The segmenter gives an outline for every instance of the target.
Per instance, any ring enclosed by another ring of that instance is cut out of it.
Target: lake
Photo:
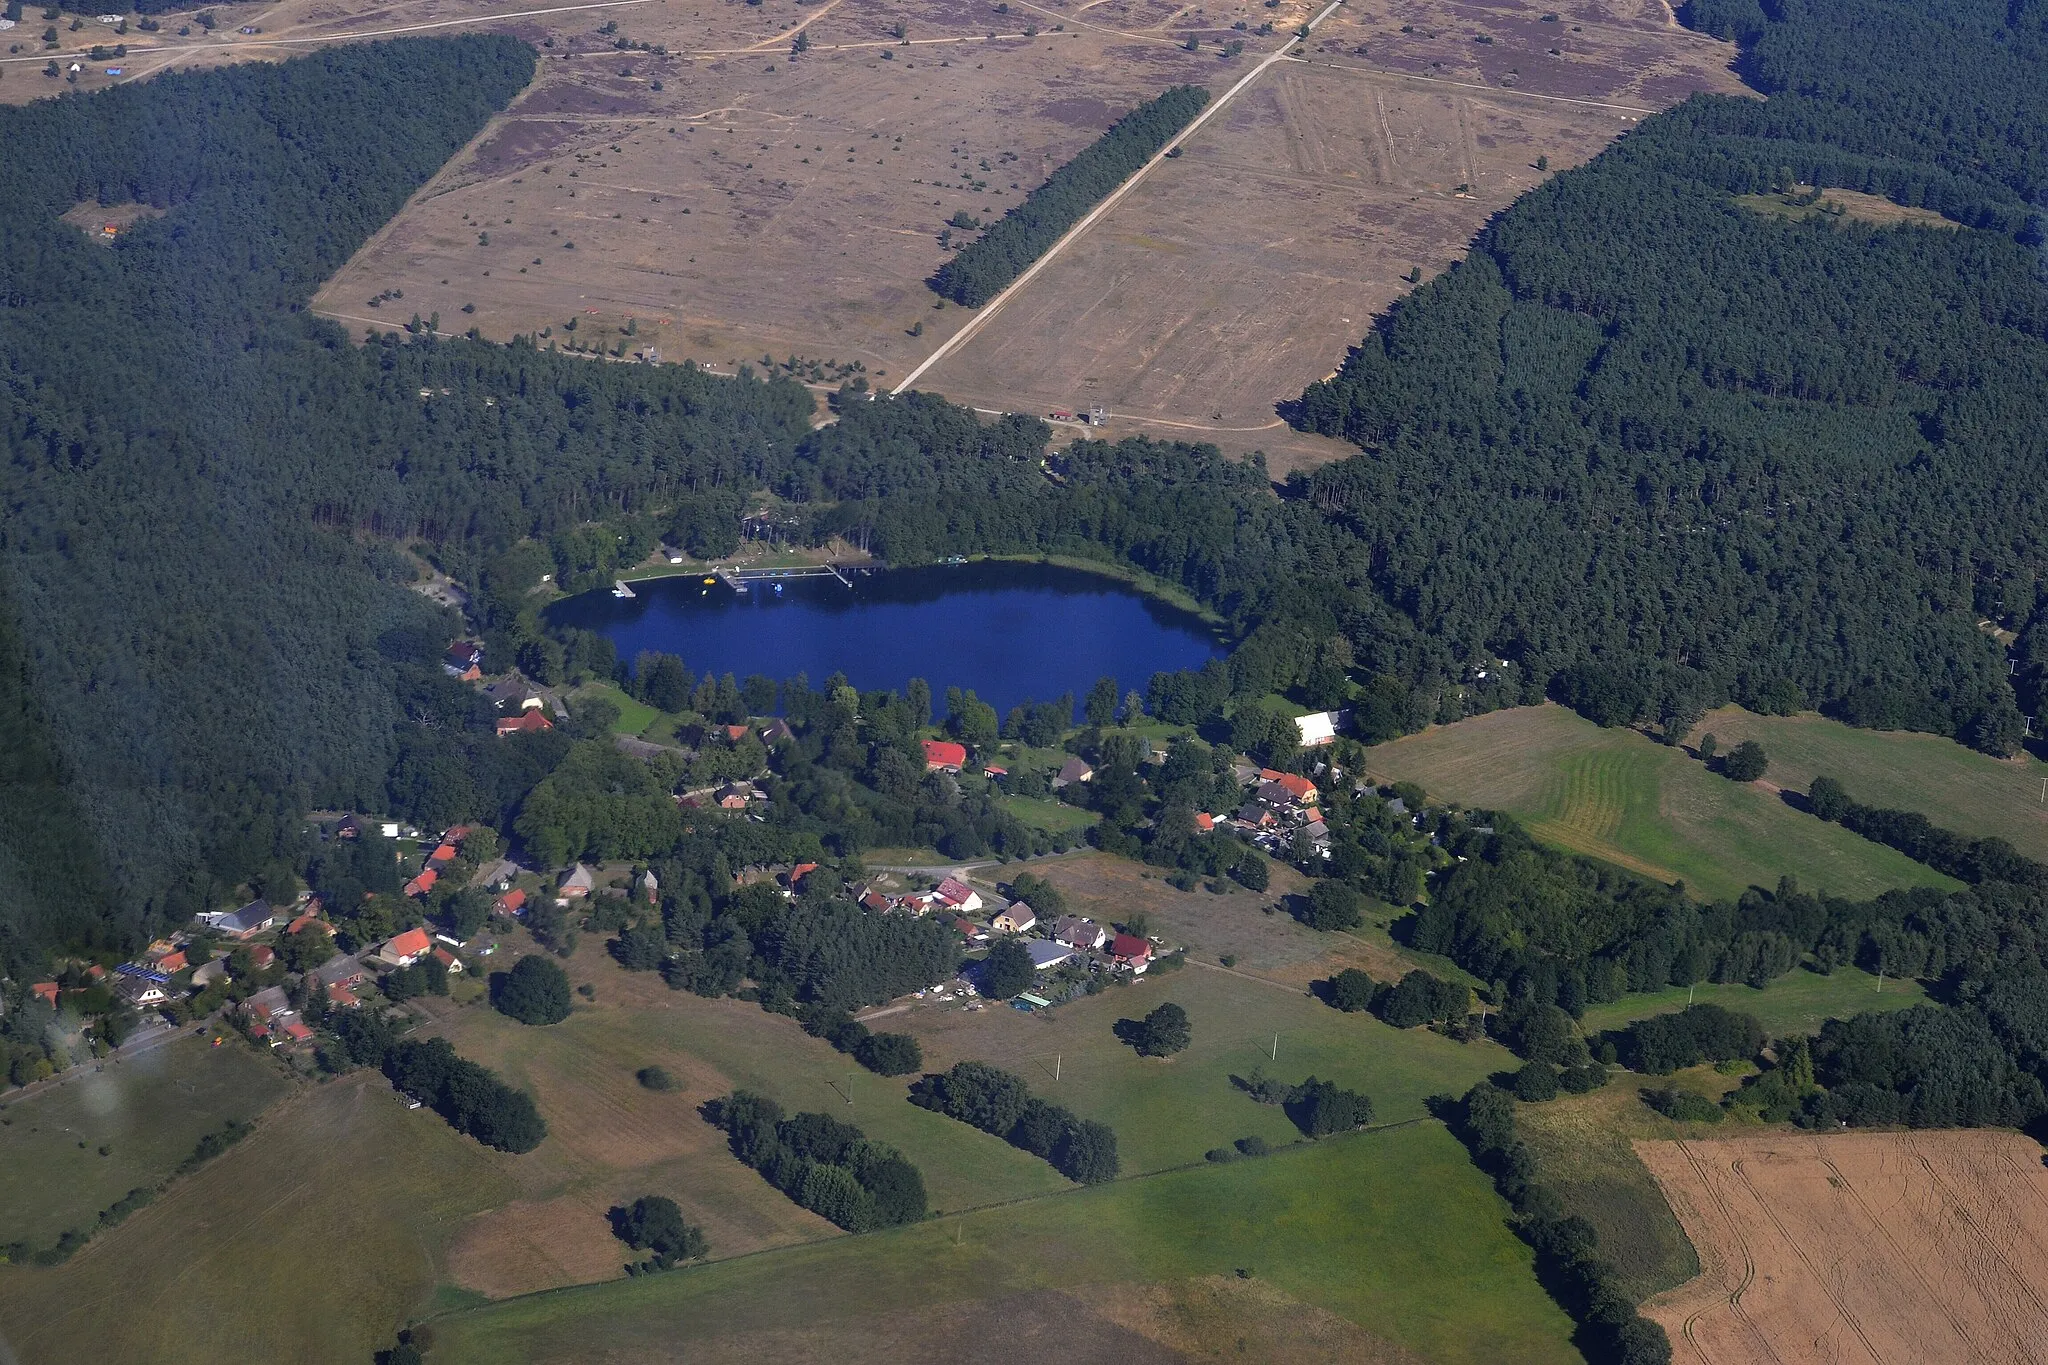
[[[610,638],[625,661],[644,649],[674,653],[698,674],[762,674],[780,681],[803,671],[814,686],[838,671],[860,690],[903,689],[913,676],[927,679],[939,711],[948,686],[972,690],[1001,714],[1025,700],[1050,700],[1069,690],[1079,699],[1099,676],[1113,675],[1123,691],[1142,690],[1154,672],[1198,667],[1225,652],[1203,620],[1105,576],[1045,564],[986,561],[856,575],[851,588],[831,577],[786,580],[780,595],[758,580],[742,595],[693,575],[634,582],[635,599],[618,599],[604,589],[563,601],[547,611],[551,622],[600,632]]]

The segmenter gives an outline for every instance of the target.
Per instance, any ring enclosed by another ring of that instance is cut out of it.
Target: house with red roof
[[[957,772],[968,762],[965,746],[951,741],[927,740],[922,743],[927,772],[942,770]]]
[[[432,942],[425,928],[415,927],[395,936],[382,945],[375,956],[377,961],[392,967],[408,967],[432,949]]]
[[[793,893],[801,890],[802,884],[809,874],[817,870],[820,865],[814,861],[796,864],[783,879],[786,889]]]
[[[553,724],[541,707],[524,708],[517,717],[500,717],[496,723],[496,733],[500,738],[515,734],[529,734],[552,730]]]
[[[329,983],[326,989],[327,1000],[331,1006],[338,1008],[358,1008],[361,1004],[361,1000],[348,985],[341,982]]]
[[[723,727],[724,732],[729,741],[736,743],[746,738],[750,733],[750,727],[742,724],[731,724]]]
[[[526,891],[516,888],[497,897],[492,906],[493,913],[516,918],[523,913],[527,898]]]
[[[256,945],[249,950],[252,963],[259,969],[265,969],[272,965],[276,959],[275,951],[269,945]]]
[[[447,842],[443,842],[428,856],[427,865],[437,870],[449,863],[453,862],[458,855],[458,850],[454,844]]]
[[[161,957],[152,964],[156,970],[167,975],[174,974],[187,966],[187,954],[180,948]]]
[[[429,867],[407,882],[402,890],[407,897],[421,897],[431,890],[438,880],[439,874],[437,869]]]
[[[335,934],[334,926],[323,919],[316,913],[309,912],[301,915],[290,922],[285,931],[287,935],[295,935],[307,929],[317,929],[332,938]]]
[[[33,983],[31,993],[34,998],[54,1009],[58,1006],[60,987],[56,981]]]
[[[432,950],[432,955],[450,975],[460,974],[465,970],[461,960],[446,948],[437,946]]]
[[[1302,805],[1316,805],[1319,799],[1318,789],[1312,781],[1299,775],[1271,769],[1262,769],[1259,775],[1263,784],[1279,784],[1293,801]],[[1263,800],[1265,789],[1262,785],[1261,794]]]
[[[1109,952],[1116,965],[1130,969],[1135,974],[1142,974],[1149,966],[1152,955],[1152,946],[1148,939],[1120,932],[1111,939]]]
[[[957,877],[947,876],[934,891],[937,899],[950,909],[962,913],[971,913],[982,908],[983,902],[977,891]]]
[[[286,1020],[282,1025],[281,1031],[290,1042],[299,1043],[309,1041],[315,1036],[313,1030],[300,1019],[294,1017]]]
[[[1196,830],[1202,833],[1208,833],[1213,831],[1215,823],[1215,815],[1205,812],[1196,812],[1193,817]]]
[[[444,672],[463,681],[475,681],[481,677],[482,647],[479,643],[468,641],[457,641],[449,646],[444,656]]]

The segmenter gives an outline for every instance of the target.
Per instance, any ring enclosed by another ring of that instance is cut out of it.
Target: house
[[[1320,820],[1313,820],[1306,823],[1303,827],[1303,833],[1319,846],[1327,845],[1330,839],[1330,833],[1326,824]]]
[[[1060,768],[1053,778],[1051,784],[1056,790],[1077,782],[1086,783],[1093,779],[1093,767],[1079,757],[1070,757]]]
[[[972,913],[982,908],[983,902],[977,891],[957,877],[948,876],[938,886],[935,893],[939,901],[951,909],[963,913]]]
[[[1113,960],[1118,966],[1127,967],[1135,974],[1142,974],[1149,966],[1152,955],[1152,946],[1148,939],[1118,932],[1111,941],[1109,950]]]
[[[403,894],[409,897],[422,897],[434,887],[439,877],[439,871],[429,867],[407,882],[403,888]]]
[[[1349,714],[1343,711],[1327,711],[1302,716],[1295,719],[1301,748],[1316,747],[1333,743],[1338,734],[1348,726]]]
[[[269,945],[256,945],[249,950],[252,963],[259,970],[269,968],[276,960],[276,953]]]
[[[266,900],[258,899],[219,919],[214,926],[219,932],[239,940],[244,940],[275,925],[277,913]]]
[[[1276,781],[1269,781],[1261,784],[1256,791],[1255,796],[1258,801],[1270,807],[1283,807],[1292,805],[1294,801],[1293,793],[1287,786]]]
[[[309,929],[317,929],[332,938],[336,932],[333,926],[313,912],[309,912],[300,915],[288,924],[285,931],[286,935],[294,935]]]
[[[1093,921],[1082,916],[1061,916],[1054,924],[1054,939],[1078,951],[1092,951],[1100,947],[1107,937],[1106,931]]]
[[[998,780],[1009,776],[1006,768],[991,764],[983,767],[983,776],[993,780]]]
[[[500,718],[496,724],[496,733],[500,738],[515,734],[530,734],[551,730],[554,726],[542,707],[538,704],[522,709],[518,716]]]
[[[1259,783],[1261,770],[1257,765],[1238,759],[1232,763],[1233,773],[1240,786],[1252,786]]]
[[[925,740],[922,744],[927,772],[942,770],[957,772],[967,763],[967,752],[963,745],[949,741]]]
[[[595,888],[595,875],[593,870],[579,862],[564,874],[558,886],[558,892],[561,897],[568,899],[586,898]]]
[[[649,905],[658,904],[659,894],[659,883],[652,869],[644,870],[637,882],[638,888],[642,896]]]
[[[685,556],[681,548],[663,545],[657,548],[657,555],[671,565],[685,563]]]
[[[282,1033],[291,1043],[301,1043],[309,1041],[314,1037],[314,1031],[299,1018],[289,1018],[282,1026]]]
[[[751,783],[738,782],[729,784],[718,789],[714,794],[717,805],[723,809],[743,809],[759,795]]]
[[[60,990],[59,984],[54,981],[33,983],[31,990],[32,997],[54,1010],[58,1005]]]
[[[985,942],[989,935],[986,929],[963,917],[956,917],[953,922],[953,928],[971,943]]]
[[[1035,939],[1026,941],[1025,947],[1036,971],[1044,971],[1070,960],[1075,956],[1073,950],[1062,944],[1050,940]]]
[[[1010,933],[1023,933],[1034,927],[1037,921],[1035,913],[1027,903],[1020,900],[1011,903],[991,918],[990,927],[997,932]]]
[[[1318,790],[1312,781],[1299,775],[1270,769],[1262,769],[1259,775],[1263,783],[1269,784],[1276,783],[1285,788],[1296,802],[1303,805],[1316,805],[1319,800]]]
[[[125,1003],[136,1008],[154,1008],[170,1003],[170,992],[164,983],[137,976],[125,976],[115,985],[115,993]]]
[[[330,1006],[338,1008],[359,1008],[362,1001],[349,986],[339,982],[327,984],[326,997]]]
[[[464,681],[474,681],[480,678],[483,650],[481,644],[473,641],[457,641],[449,646],[444,656],[443,665],[445,673]]]
[[[425,928],[415,927],[395,936],[382,945],[375,955],[377,961],[391,967],[400,968],[409,967],[431,949],[431,940]]]
[[[1269,828],[1277,824],[1276,818],[1270,809],[1255,803],[1248,803],[1237,811],[1236,819],[1239,823],[1255,829]]]
[[[493,913],[510,917],[517,917],[523,914],[527,897],[524,889],[514,889],[496,898],[492,907]]]
[[[1196,830],[1201,833],[1209,833],[1213,831],[1215,824],[1215,815],[1205,812],[1196,812],[1193,817]]]
[[[457,847],[453,843],[443,842],[428,857],[427,866],[437,870],[454,861],[458,855]]]
[[[355,840],[361,837],[370,827],[369,823],[356,814],[347,814],[335,826],[332,837],[343,840]]]
[[[771,745],[794,739],[793,729],[782,718],[775,718],[760,728],[757,733],[762,742]]]
[[[183,970],[188,964],[187,954],[180,948],[157,959],[152,965],[160,972],[171,975]]]
[[[866,888],[857,899],[859,904],[866,910],[872,913],[884,913],[892,908],[892,902],[884,892],[874,888]]]
[[[802,883],[809,874],[817,870],[820,865],[814,862],[805,862],[796,865],[781,879],[786,890],[793,893],[801,891]]]
[[[107,969],[101,964],[93,963],[86,970],[86,979],[93,984],[99,984],[107,976]]]
[[[433,958],[451,975],[461,974],[465,969],[460,959],[446,948],[436,946],[432,951]]]
[[[265,1024],[273,1023],[294,1013],[285,990],[282,986],[272,986],[250,996],[242,1005],[244,1016]]]
[[[192,984],[196,989],[203,990],[218,982],[230,979],[225,958],[214,958],[196,968],[191,979]]]

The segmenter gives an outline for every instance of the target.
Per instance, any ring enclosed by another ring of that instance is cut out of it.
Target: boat
[[[627,599],[634,598],[636,595],[631,587],[623,580],[615,580],[615,584],[612,590],[612,595],[616,598]]]
[[[773,592],[777,595],[781,595],[783,591],[783,585],[780,581],[776,581],[772,585]]]
[[[711,586],[716,584],[717,580],[714,576],[705,576],[702,581],[705,586]]]

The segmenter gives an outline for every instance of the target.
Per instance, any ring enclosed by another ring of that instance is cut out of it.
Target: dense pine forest
[[[2035,202],[2048,172],[2048,10],[1999,0],[1948,0],[1933,6],[1858,0],[1789,4],[1698,0],[1688,21],[1744,45],[1740,68],[1769,99],[1699,97],[1643,125],[1594,162],[1527,195],[1480,235],[1468,260],[1394,307],[1332,380],[1311,386],[1291,415],[1298,426],[1358,443],[1367,453],[1298,481],[1293,490],[1348,534],[1340,544],[1366,661],[1416,678],[1419,663],[1447,674],[1500,654],[1531,692],[1566,661],[1592,664],[1629,718],[1682,720],[1725,695],[1769,711],[1817,705],[1857,724],[1930,729],[2006,753],[2022,731],[2000,652],[1975,626],[1985,616],[2022,628],[2029,665],[2019,705],[2037,707],[2048,626],[2041,524],[2048,407],[2048,313]],[[1874,228],[1823,213],[1798,222],[1758,211],[1732,197],[1798,185],[1838,186],[1940,211],[1964,228]]]
[[[1932,730],[2006,752],[2048,678],[2048,606],[2040,526],[2048,335],[2035,199],[2043,192],[2043,9],[1967,2],[1930,10],[1836,0],[1805,5],[1694,4],[1688,21],[1744,43],[1744,71],[1770,100],[1694,99],[1520,202],[1481,234],[1470,260],[1400,303],[1332,379],[1290,409],[1301,424],[1358,442],[1362,454],[1273,490],[1261,468],[1188,444],[1082,442],[1048,455],[1045,425],[1015,417],[988,424],[932,395],[849,403],[822,429],[801,386],[423,336],[361,343],[304,310],[313,289],[532,76],[533,52],[510,38],[414,39],[187,75],[0,111],[0,391],[9,460],[0,469],[0,965],[18,977],[58,945],[108,946],[307,871],[301,815],[317,805],[481,818],[514,829],[513,807],[563,759],[546,744],[497,745],[474,695],[441,677],[437,652],[463,625],[407,588],[427,559],[474,588],[494,657],[538,643],[514,603],[537,576],[533,539],[569,564],[580,544],[686,521],[700,534],[762,489],[790,500],[810,540],[855,532],[897,564],[972,551],[1054,551],[1127,561],[1188,589],[1226,619],[1241,643],[1229,662],[1152,681],[1149,707],[1172,721],[1211,721],[1230,701],[1285,689],[1316,705],[1353,702],[1369,739],[1554,692],[1607,722],[1683,723],[1719,700]],[[1734,196],[1816,180],[1938,210],[1957,226],[1889,228],[1761,213]],[[161,210],[104,246],[57,219],[92,200]],[[880,828],[931,822],[909,799],[868,813]],[[2014,678],[1980,616],[2020,631]],[[995,818],[938,834],[995,845],[1010,834]],[[1271,737],[1245,732],[1237,744],[1280,760]]]

